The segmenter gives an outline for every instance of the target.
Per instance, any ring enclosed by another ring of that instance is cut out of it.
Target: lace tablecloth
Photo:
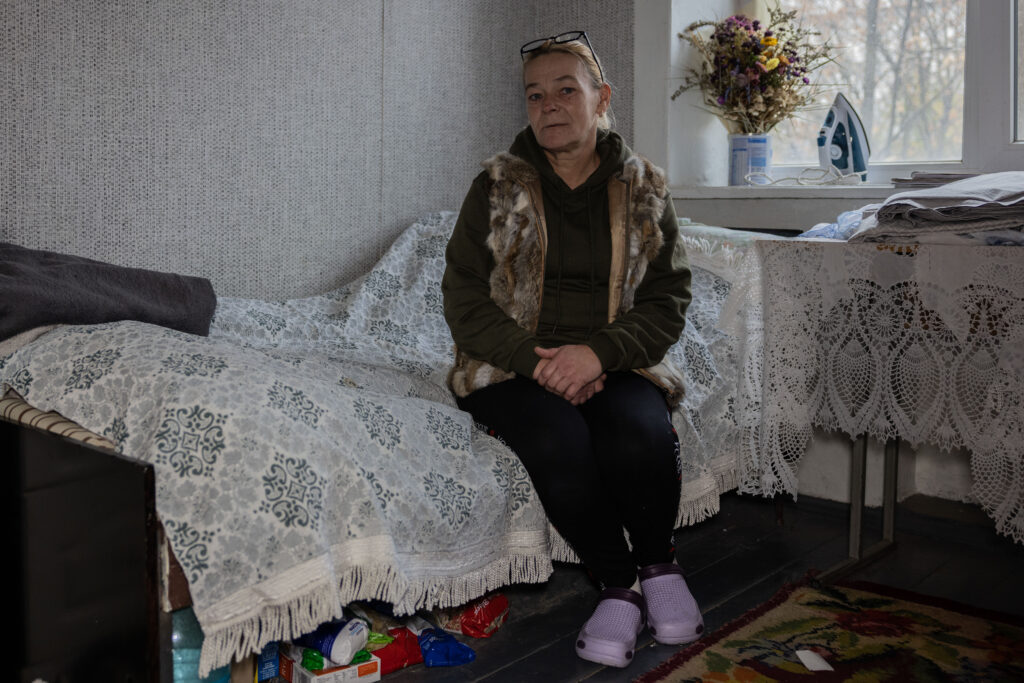
[[[927,442],[946,450],[961,446],[970,452],[974,499],[995,519],[997,531],[1024,543],[1024,249],[1009,247],[958,247],[935,245],[856,244],[797,240],[754,240],[734,262],[745,285],[735,286],[719,320],[720,328],[743,341],[744,370],[736,416],[744,437],[738,490],[766,495],[797,492],[796,470],[814,427],[885,439],[897,437],[915,445]]]

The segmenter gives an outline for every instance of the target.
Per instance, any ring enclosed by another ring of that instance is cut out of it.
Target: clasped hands
[[[602,370],[601,362],[591,348],[585,345],[567,345],[548,349],[535,347],[534,351],[540,358],[533,372],[533,379],[546,389],[560,396],[574,405],[580,405],[604,388],[605,375]]]

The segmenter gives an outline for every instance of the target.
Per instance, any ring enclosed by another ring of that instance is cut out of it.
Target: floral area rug
[[[828,586],[809,581],[784,587],[771,600],[673,656],[664,663],[636,679],[637,683],[816,681],[838,682],[901,681],[1024,681],[1024,619],[975,609],[965,605],[860,581]],[[811,671],[800,661],[798,650],[812,651],[824,659],[833,671]]]

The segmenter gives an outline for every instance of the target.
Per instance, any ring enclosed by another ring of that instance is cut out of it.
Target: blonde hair
[[[581,42],[577,41],[557,43],[552,40],[548,40],[541,46],[527,53],[523,61],[524,77],[526,64],[543,55],[555,53],[566,53],[574,56],[582,62],[590,78],[590,84],[595,90],[599,90],[608,83],[602,79],[602,70],[598,64],[596,56],[588,46]],[[597,125],[600,130],[611,130],[614,117],[611,112],[610,104],[598,118]]]

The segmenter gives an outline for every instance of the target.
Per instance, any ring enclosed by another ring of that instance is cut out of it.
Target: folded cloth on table
[[[0,243],[0,341],[41,326],[59,324],[94,324],[124,320],[134,320],[158,325],[197,335],[207,336],[216,305],[216,295],[208,279],[119,266],[89,259],[47,251],[30,249],[7,243]]]
[[[881,205],[877,204],[869,204],[859,209],[843,212],[838,215],[836,222],[830,223],[819,223],[796,237],[800,239],[811,239],[809,238],[840,240],[847,240],[859,229],[865,216],[873,215]]]
[[[1009,171],[980,175],[940,186],[898,193],[889,197],[872,216],[865,214],[857,231],[849,237],[849,241],[902,241],[925,234],[939,232],[970,233],[1024,226],[1024,172]]]
[[[919,235],[914,242],[918,244],[932,244],[962,246],[1024,246],[1024,228],[1011,228],[980,230],[966,233],[952,232],[936,232]]]

